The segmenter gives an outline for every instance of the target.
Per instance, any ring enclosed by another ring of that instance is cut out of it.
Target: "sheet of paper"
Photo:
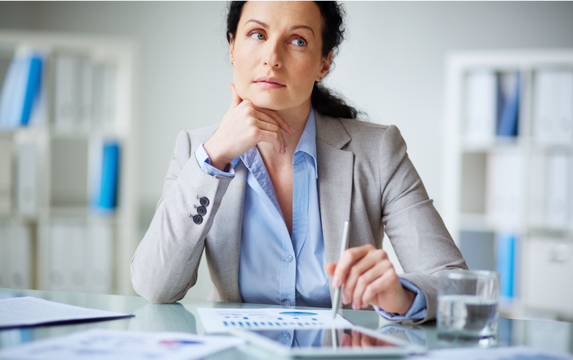
[[[559,353],[536,349],[537,348],[519,346],[521,347],[504,347],[484,349],[476,348],[461,348],[430,351],[427,355],[418,357],[419,360],[457,360],[461,359],[468,360],[573,360],[572,354]]]
[[[171,360],[198,359],[243,344],[244,340],[235,337],[221,336],[201,336],[189,333],[175,332],[142,332],[96,329],[78,332],[69,335],[37,341],[21,346],[0,350],[0,359],[61,360],[71,359],[112,360],[145,360],[154,359]]]
[[[198,308],[205,331],[211,333],[227,332],[229,328],[236,327],[255,329],[280,329],[284,328],[293,329],[318,329],[327,327],[336,328],[352,327],[351,323],[338,314],[333,320],[331,310],[302,310],[279,308],[247,309],[243,308]]]
[[[28,296],[26,297],[20,297],[0,299],[0,329],[7,328],[30,326],[42,324],[56,323],[81,320],[108,319],[130,317],[134,315],[86,308],[59,303]]]

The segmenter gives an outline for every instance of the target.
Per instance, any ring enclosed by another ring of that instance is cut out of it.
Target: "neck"
[[[257,145],[263,159],[267,168],[272,167],[275,165],[279,166],[286,165],[292,165],[292,158],[297,145],[304,131],[308,118],[311,106],[310,98],[309,100],[300,106],[296,107],[277,111],[277,114],[296,130],[291,135],[283,131],[283,134],[287,143],[286,154],[279,154],[275,153],[271,144],[267,143],[260,143]]]

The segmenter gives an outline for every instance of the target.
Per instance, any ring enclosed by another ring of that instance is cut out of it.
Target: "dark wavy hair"
[[[343,18],[345,14],[343,7],[335,1],[314,1],[319,8],[324,21],[324,26],[322,30],[322,38],[323,42],[322,53],[325,58],[332,49],[333,57],[337,54],[339,46],[343,40],[345,31]],[[346,104],[344,100],[336,96],[329,90],[317,82],[315,82],[312,90],[311,99],[312,105],[316,111],[328,116],[356,119],[358,113],[356,109]],[[228,7],[227,22],[227,31],[226,36],[229,43],[236,38],[237,27],[241,16],[243,7],[246,1],[231,1]]]

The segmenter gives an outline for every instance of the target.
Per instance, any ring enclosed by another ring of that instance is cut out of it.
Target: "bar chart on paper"
[[[331,310],[293,310],[276,308],[254,309],[228,308],[199,308],[198,311],[201,317],[202,322],[206,332],[210,333],[217,332],[226,332],[231,328],[264,329],[319,329],[328,327],[333,328],[339,328],[352,327],[351,323],[338,314],[333,320]]]

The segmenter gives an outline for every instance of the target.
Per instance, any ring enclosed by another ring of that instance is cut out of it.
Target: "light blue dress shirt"
[[[328,278],[324,268],[326,261],[320,214],[317,181],[316,130],[314,112],[311,108],[305,128],[293,155],[293,209],[292,238],[289,234],[271,181],[261,156],[256,146],[250,149],[241,156],[233,161],[229,172],[223,172],[210,165],[210,159],[202,144],[198,148],[195,153],[196,160],[203,171],[211,175],[234,176],[234,168],[238,161],[242,161],[248,170],[243,213],[240,261],[239,266],[239,288],[243,301],[253,303],[327,307],[331,307]],[[378,312],[388,319],[397,320],[420,319],[425,317],[427,304],[423,292],[409,281],[401,279],[403,285],[417,294],[413,305],[404,316],[393,314],[377,308]]]

